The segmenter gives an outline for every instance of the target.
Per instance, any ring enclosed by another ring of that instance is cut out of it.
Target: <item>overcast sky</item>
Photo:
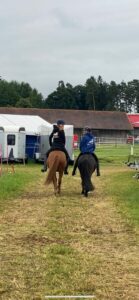
[[[125,82],[135,79],[139,79],[139,0],[23,0],[0,0],[0,76],[4,79],[8,81],[14,80],[28,82],[33,88],[35,87],[45,97],[56,89],[58,85],[58,81],[62,80],[66,83],[69,82],[74,86],[78,84],[85,84],[86,80],[91,76],[97,77],[101,75],[104,81],[111,82],[109,81],[114,80],[118,83],[124,80]]]

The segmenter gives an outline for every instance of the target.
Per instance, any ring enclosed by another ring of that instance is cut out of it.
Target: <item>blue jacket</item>
[[[81,153],[93,153],[95,149],[96,145],[95,147],[95,139],[93,135],[91,134],[93,133],[89,133],[89,132],[85,134],[81,140],[80,145],[80,149]]]

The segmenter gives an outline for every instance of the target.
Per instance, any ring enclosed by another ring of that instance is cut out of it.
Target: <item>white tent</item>
[[[41,118],[42,117],[31,115],[20,115],[4,114],[0,114],[0,127],[6,127],[11,126],[16,127],[14,126],[24,127],[27,135],[36,135],[41,133],[41,128],[42,126],[48,128],[48,127],[52,128],[52,125],[48,122]]]

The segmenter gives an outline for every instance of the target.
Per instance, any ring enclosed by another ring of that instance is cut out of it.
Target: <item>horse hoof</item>
[[[96,186],[92,185],[92,191],[96,190],[95,189],[95,187]]]
[[[88,193],[89,192],[85,191],[84,196],[87,197],[88,197]]]

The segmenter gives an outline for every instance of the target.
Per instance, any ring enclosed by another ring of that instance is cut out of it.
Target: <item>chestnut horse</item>
[[[95,190],[91,180],[91,177],[96,168],[96,161],[94,157],[90,154],[84,154],[82,155],[81,155],[78,161],[78,168],[80,172],[81,180],[82,190],[82,194],[86,197],[88,197],[88,192]]]
[[[60,194],[61,190],[61,186],[62,178],[64,171],[65,168],[67,163],[66,161],[66,157],[64,152],[57,150],[53,150],[55,151],[50,152],[49,157],[48,155],[47,163],[49,170],[48,169],[48,174],[46,179],[45,184],[48,185],[53,182],[54,187],[54,191],[55,195],[58,194]],[[59,174],[56,174],[57,173]]]

